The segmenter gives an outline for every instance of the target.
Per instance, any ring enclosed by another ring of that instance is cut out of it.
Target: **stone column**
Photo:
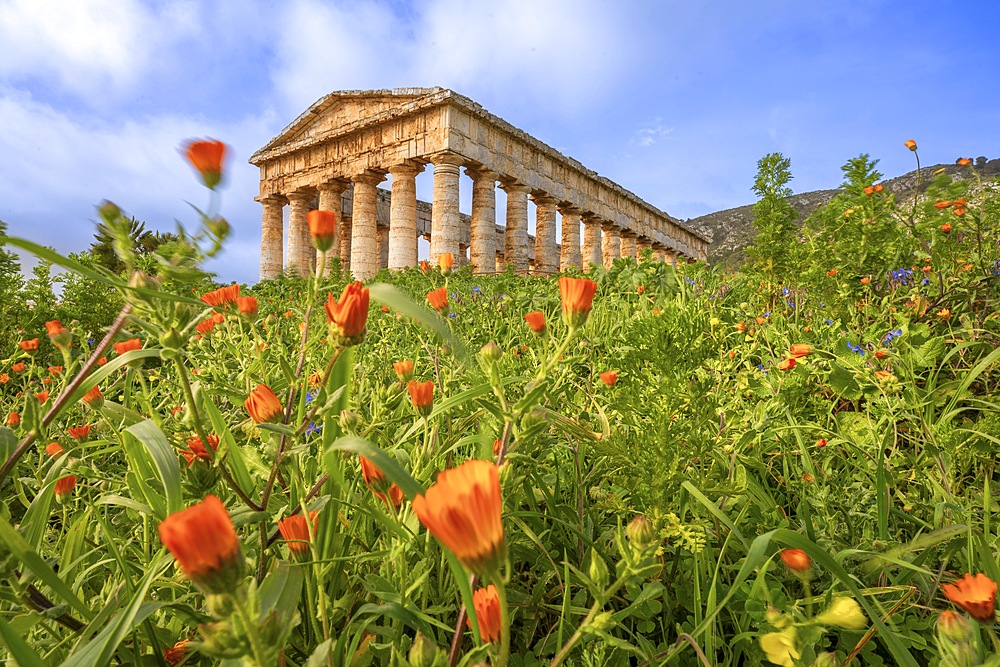
[[[260,280],[276,278],[281,274],[283,267],[283,207],[287,200],[283,196],[273,195],[259,199],[263,207],[261,248],[260,257]]]
[[[556,239],[556,199],[547,195],[537,195],[531,197],[536,206],[535,263],[534,274],[546,276],[558,272],[559,262]]]
[[[605,268],[611,268],[615,259],[621,257],[621,229],[612,223],[602,223],[602,229],[604,233],[602,248],[602,258]]]
[[[678,253],[671,249],[665,249],[662,251],[663,257],[663,261],[669,263],[676,269],[678,265]]]
[[[470,246],[469,244],[461,243],[459,245],[459,252],[455,259],[455,267],[460,268],[469,264],[469,259],[468,257]]]
[[[390,202],[390,223],[388,241],[388,268],[398,270],[417,266],[417,202],[415,182],[415,176],[423,170],[423,165],[408,161],[392,167],[388,170],[392,177],[392,186]]]
[[[573,267],[579,268],[581,264],[580,225],[581,210],[571,207],[563,207],[559,209],[562,217],[560,259],[560,270],[564,272]]]
[[[470,260],[474,274],[491,273],[496,271],[497,238],[496,223],[496,205],[495,186],[499,174],[486,169],[476,169],[466,168],[466,172],[473,180],[471,223],[470,236]]]
[[[629,258],[636,259],[637,241],[637,236],[635,233],[625,230],[623,230],[621,234],[621,256]]]
[[[636,251],[637,260],[641,257],[645,250],[651,248],[651,242],[648,238],[644,237],[639,237],[637,240],[637,253]]]
[[[323,184],[318,187],[319,193],[319,210],[335,212],[336,222],[333,245],[327,254],[324,275],[329,275],[333,257],[340,257],[341,252],[343,208],[343,194],[349,185],[347,181],[335,180]]]
[[[386,226],[377,226],[376,231],[376,240],[379,262],[378,266],[379,270],[388,268],[390,245],[389,241],[390,231],[390,227]]]
[[[507,194],[506,221],[504,252],[504,261],[506,266],[513,266],[518,273],[525,273],[528,265],[526,249],[527,243],[527,197],[530,187],[514,182],[500,185]]]
[[[431,243],[429,260],[433,267],[437,265],[439,256],[444,253],[451,253],[457,257],[459,248],[461,218],[459,208],[459,184],[461,157],[450,153],[446,153],[430,157],[434,167],[434,179],[432,209]]]
[[[587,271],[593,266],[598,266],[602,265],[602,250],[601,227],[599,220],[591,214],[585,214],[583,221],[584,234],[582,264],[583,262],[583,270]]]
[[[350,270],[351,263],[352,237],[353,217],[345,215],[342,224],[341,253],[340,252],[342,270],[346,272]]]
[[[297,191],[288,195],[290,205],[288,243],[288,254],[286,269],[289,274],[307,277],[311,272],[311,244],[306,217],[309,205],[314,198],[314,193],[305,191]]]
[[[377,273],[379,260],[377,252],[377,198],[376,185],[385,179],[383,172],[367,170],[352,178],[354,185],[354,192],[352,218],[351,271],[355,279],[364,281],[371,278]]]

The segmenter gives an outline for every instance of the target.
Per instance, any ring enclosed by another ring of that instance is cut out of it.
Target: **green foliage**
[[[796,233],[797,229],[795,222],[797,214],[787,200],[792,191],[787,185],[791,181],[790,160],[779,153],[770,153],[759,160],[753,190],[761,199],[753,207],[753,223],[757,234],[754,245],[747,249],[747,255],[752,259],[771,277],[787,277],[792,274],[795,264]]]

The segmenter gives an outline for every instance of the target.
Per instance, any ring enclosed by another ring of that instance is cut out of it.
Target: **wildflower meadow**
[[[0,657],[21,667],[121,665],[508,667],[707,665],[1000,665],[994,603],[1000,579],[997,456],[1000,439],[1000,207],[997,182],[984,182],[970,161],[959,158],[965,178],[928,173],[911,195],[890,194],[866,154],[845,163],[843,192],[800,225],[785,200],[791,165],[778,154],[762,158],[755,187],[757,240],[743,266],[672,265],[643,256],[560,276],[474,275],[445,254],[440,262],[356,283],[329,254],[337,221],[332,212],[310,212],[309,229],[318,256],[313,276],[219,286],[202,265],[223,248],[229,229],[217,185],[225,179],[222,142],[195,141],[185,149],[206,199],[187,228],[148,253],[133,243],[133,222],[111,201],[98,206],[99,226],[121,268],[113,272],[87,252],[64,256],[29,239],[2,237],[7,246],[37,255],[39,266],[27,280],[0,257],[0,414]]]

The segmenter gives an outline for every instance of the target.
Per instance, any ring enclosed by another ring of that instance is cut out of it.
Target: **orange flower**
[[[189,448],[180,452],[187,462],[188,467],[191,467],[195,461],[200,459],[211,463],[212,456],[203,444],[200,438],[195,435],[185,441]],[[208,444],[213,452],[217,450],[219,442],[219,437],[213,434],[207,435]]]
[[[808,571],[811,565],[811,561],[808,555],[801,549],[790,548],[782,549],[779,555],[786,566],[794,572],[801,573]]]
[[[201,296],[200,300],[210,306],[217,307],[221,307],[236,301],[239,296],[240,288],[240,284],[233,284],[206,293]]]
[[[777,366],[779,370],[790,370],[796,367],[796,361],[795,357],[790,357],[780,362]]]
[[[186,158],[199,173],[206,187],[213,189],[220,183],[222,176],[222,164],[226,150],[226,144],[216,140],[191,140],[186,143],[185,152]]]
[[[35,394],[35,398],[40,402],[38,403],[44,403],[48,400],[49,396],[49,391],[42,391]]]
[[[944,308],[936,313],[937,317],[943,319],[947,319],[951,317],[951,312],[949,308]]]
[[[959,158],[956,160],[956,164],[960,166],[968,166],[972,164],[972,160],[970,158],[966,158],[962,157],[964,158]]]
[[[393,368],[398,378],[403,381],[407,381],[413,378],[414,364],[411,360],[404,360],[402,361],[393,363]]]
[[[481,638],[484,643],[493,643],[499,641],[501,630],[500,605],[496,587],[491,583],[488,587],[476,589],[473,595],[473,600]],[[467,618],[467,623],[471,630],[471,618]]]
[[[868,186],[863,189],[864,194],[867,195],[872,195],[875,191],[875,190],[874,186]]]
[[[541,335],[545,333],[546,327],[544,314],[540,311],[534,311],[524,315],[524,319],[528,324],[529,328],[535,333]]]
[[[821,438],[816,441],[815,445],[817,448],[821,448],[826,447],[828,443],[827,439],[823,438]]]
[[[423,525],[471,571],[481,576],[495,574],[506,555],[506,544],[501,516],[501,494],[499,472],[495,463],[481,460],[469,460],[455,468],[442,471],[433,485],[423,494],[417,495],[412,502],[413,509]]]
[[[951,212],[955,215],[960,217],[965,215],[966,210],[964,207],[957,207]]]
[[[744,333],[746,329],[746,325],[745,322],[741,321],[735,325],[736,330],[741,333]]]
[[[71,344],[72,335],[66,328],[62,326],[59,320],[53,320],[45,323],[46,329],[51,341],[59,348],[69,348]]]
[[[942,225],[941,224],[940,230],[945,233],[947,233],[951,231],[953,227],[952,227],[951,223],[947,222]]]
[[[446,287],[441,287],[426,294],[426,298],[431,307],[440,313],[445,312],[448,308],[448,301]]]
[[[834,268],[829,270],[826,273],[826,275],[832,277],[837,275],[838,271],[838,269]]]
[[[873,375],[879,380],[885,380],[893,376],[890,371],[882,370],[876,370]]]
[[[997,583],[982,573],[974,575],[967,573],[954,584],[942,584],[942,590],[947,598],[970,614],[974,619],[982,623],[992,623],[995,615],[995,606],[997,591]]]
[[[107,361],[106,357],[102,357],[97,360],[98,366],[101,366],[106,365]]]
[[[258,384],[255,390],[253,390],[245,401],[244,405],[253,420],[257,423],[264,423],[273,421],[281,415],[282,409],[282,405],[273,391],[266,385],[262,384]]]
[[[197,585],[208,593],[224,593],[233,591],[242,577],[243,563],[239,541],[229,515],[221,501],[215,495],[208,495],[202,502],[168,516],[159,526],[159,535],[162,542],[174,556],[184,573]]]
[[[76,440],[79,441],[85,439],[89,434],[92,427],[91,424],[68,428],[68,434]]]
[[[391,310],[390,309],[387,305],[383,305],[380,309],[382,313],[387,313]]]
[[[798,358],[809,355],[813,352],[813,347],[808,344],[799,343],[795,344],[792,344],[790,350],[790,355],[793,357]]]
[[[301,559],[308,556],[310,547],[310,528],[309,523],[311,523],[311,534],[316,535],[318,522],[317,517],[318,511],[309,511],[309,520],[300,514],[288,516],[278,522],[278,530],[289,547],[290,553],[295,559]]]
[[[420,260],[419,265],[420,270],[425,274],[430,271],[430,265],[428,261],[424,260]]]
[[[870,284],[871,279],[869,276],[865,276],[860,279],[860,283],[863,285],[867,285]]]
[[[103,406],[104,398],[98,386],[95,386],[85,394],[80,400],[87,406],[98,411]]]
[[[950,200],[943,200],[935,203],[933,207],[940,210],[951,207],[952,203]]]
[[[448,252],[444,253],[441,253],[438,258],[438,265],[441,270],[446,273],[451,271],[454,265],[454,257],[453,253]]]
[[[402,505],[405,499],[405,496],[401,489],[397,484],[393,483],[389,488],[388,495],[390,501],[395,509],[399,509]]]
[[[580,279],[563,276],[559,280],[559,286],[561,297],[563,317],[568,327],[574,329],[586,323],[592,307],[592,302],[598,285],[593,281],[588,279]]]
[[[38,349],[39,343],[38,337],[33,339],[20,341],[18,344],[20,348],[24,351],[33,351]]]
[[[968,202],[966,197],[962,197],[964,198],[959,198],[955,200],[954,199],[953,205],[958,208],[961,207],[966,207]]]
[[[206,318],[197,324],[195,328],[198,333],[202,335],[206,335],[213,330],[216,325],[216,323],[213,318]]]
[[[122,342],[114,343],[113,346],[117,354],[122,355],[130,351],[142,349],[142,342],[137,338],[133,338]]]
[[[12,365],[11,370],[15,372],[15,373],[19,373],[24,371],[26,367],[24,362],[20,362]]]
[[[62,373],[65,367],[61,366],[49,366],[47,369],[51,375],[58,375]]]
[[[881,184],[875,184],[874,187],[875,192],[881,192],[884,190],[884,186]]]
[[[356,281],[345,286],[339,301],[334,301],[332,294],[328,294],[328,299],[324,305],[331,334],[341,345],[348,346],[360,344],[364,339],[369,308],[369,290],[363,287],[362,282]]]
[[[889,352],[883,349],[875,350],[874,357],[878,360],[883,360],[889,356]]]
[[[307,222],[312,244],[316,249],[322,252],[328,252],[333,246],[337,228],[337,220],[335,211],[323,210],[312,210],[307,213]]]
[[[9,374],[5,373],[0,373],[0,384],[5,384],[9,382],[10,378]]]
[[[71,475],[59,478],[55,485],[55,494],[58,501],[64,502],[70,494],[71,495],[76,485],[77,477]]]
[[[366,485],[376,495],[384,499],[383,493],[388,490],[390,483],[380,468],[369,459],[363,455],[359,455],[360,465],[363,478]]]
[[[912,151],[916,151],[917,149],[917,145],[915,141],[911,139],[912,140],[907,140],[904,144],[908,149]]]
[[[18,412],[13,411],[8,414],[6,422],[6,426],[13,427],[19,425],[21,422],[21,418]]]
[[[186,639],[177,642],[173,647],[165,649],[163,656],[164,660],[169,666],[174,667],[182,662],[188,653],[188,644],[190,640]]]
[[[618,371],[614,370],[610,370],[600,374],[599,376],[601,380],[605,385],[609,387],[614,386],[617,381]]]
[[[429,415],[432,409],[434,392],[434,383],[431,379],[424,382],[419,382],[412,380],[407,383],[407,388],[413,405],[419,414],[425,417]]]
[[[45,450],[48,455],[52,457],[56,457],[60,455],[65,451],[63,447],[57,442],[52,442],[46,446]]]
[[[240,314],[251,320],[255,318],[258,312],[258,301],[256,297],[252,296],[242,296],[237,298],[235,302]]]
[[[645,291],[645,289],[644,285],[640,285],[636,287],[637,294],[643,295]]]

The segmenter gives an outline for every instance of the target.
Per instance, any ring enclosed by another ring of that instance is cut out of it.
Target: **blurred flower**
[[[226,150],[226,146],[223,142],[215,140],[191,140],[185,143],[184,149],[186,158],[199,173],[206,187],[213,189],[220,183],[222,176],[222,164]]]
[[[431,307],[440,313],[446,311],[448,307],[448,302],[447,291],[445,287],[442,287],[427,293],[426,298]]]
[[[63,373],[64,367],[60,365],[58,366],[49,366],[47,369],[50,374],[55,375],[59,375]]]
[[[241,296],[236,299],[235,303],[240,314],[249,319],[254,319],[258,313],[258,299],[253,296]]]
[[[43,391],[36,393],[35,396],[39,403],[44,403],[48,400],[49,396],[49,392],[47,390],[43,390]]]
[[[793,626],[778,632],[771,632],[760,636],[759,643],[768,661],[783,667],[794,667],[795,663],[801,656],[801,652],[797,647],[797,629]]]
[[[598,285],[593,281],[588,279],[580,279],[563,276],[559,280],[563,318],[569,328],[574,329],[586,323],[592,307],[592,302]]]
[[[741,333],[744,333],[746,329],[746,325],[745,322],[741,321],[735,325],[736,330]]]
[[[102,357],[97,360],[98,366],[102,366],[106,364],[108,362],[107,361],[106,357]]]
[[[419,382],[411,380],[407,383],[407,388],[413,405],[419,414],[425,417],[429,415],[432,410],[434,391],[434,384],[433,380],[428,380],[424,382]]]
[[[18,412],[13,411],[8,414],[6,421],[6,425],[10,427],[15,427],[21,423],[21,418]]]
[[[616,370],[610,370],[600,374],[599,376],[601,380],[605,385],[609,387],[614,386],[617,381],[618,371]]]
[[[407,381],[412,379],[414,371],[414,363],[409,360],[405,360],[393,363],[393,368],[398,378],[403,381]]]
[[[189,448],[180,452],[187,462],[188,467],[191,467],[196,460],[203,460],[210,463],[213,457],[205,447],[200,438],[195,435],[185,441]],[[213,434],[207,434],[208,445],[213,452],[217,450],[219,443],[219,437]]]
[[[645,293],[645,289],[644,285],[640,285],[636,287],[636,292],[641,295]]]
[[[133,338],[125,341],[114,343],[113,346],[117,354],[122,355],[130,351],[142,349],[142,344],[139,338]]]
[[[969,158],[962,157],[957,159],[956,162],[959,166],[968,166],[972,164],[972,160]]]
[[[546,327],[544,313],[540,311],[534,311],[524,315],[524,319],[528,324],[529,328],[536,334],[540,335],[545,333]]]
[[[937,317],[943,319],[947,319],[951,317],[951,312],[949,308],[944,308],[936,313]]]
[[[823,438],[821,438],[816,441],[815,445],[817,448],[821,448],[826,447],[828,443],[827,439]]]
[[[454,265],[455,259],[453,253],[446,252],[440,254],[438,258],[438,265],[441,270],[446,273],[451,271]]]
[[[940,210],[942,209],[949,208],[953,203],[949,200],[943,200],[935,203],[934,206],[935,208]]]
[[[972,626],[964,616],[951,610],[944,610],[939,614],[937,623],[939,629],[944,636],[954,641],[961,642],[967,642],[971,641],[974,635]]]
[[[363,478],[366,485],[377,497],[386,502],[386,498],[385,493],[389,490],[391,483],[380,468],[369,459],[363,455],[359,455],[360,466]]]
[[[77,482],[77,477],[72,475],[68,476],[64,476],[58,479],[55,485],[55,496],[59,502],[64,502],[72,494]]]
[[[163,659],[170,667],[175,667],[183,661],[187,655],[189,650],[188,646],[190,639],[179,640],[174,646],[164,650]]]
[[[59,320],[52,320],[45,323],[46,330],[53,344],[62,349],[68,349],[71,345],[72,334],[66,328],[62,326]]]
[[[278,521],[278,530],[289,547],[290,553],[295,559],[302,559],[308,556],[310,547],[310,522],[312,535],[316,534],[318,523],[317,515],[318,511],[309,511],[308,521],[302,514],[291,515]]]
[[[941,232],[947,233],[951,231],[952,227],[951,223],[945,222],[947,223],[942,224],[940,228]]]
[[[863,285],[869,285],[871,280],[869,276],[865,276],[860,279],[860,283]]]
[[[364,338],[369,308],[369,290],[363,287],[362,282],[356,281],[345,286],[338,302],[334,300],[332,294],[328,294],[328,299],[324,306],[326,313],[331,335],[335,337],[339,335],[339,344],[348,346],[360,344]]]
[[[5,384],[9,382],[10,378],[9,374],[5,373],[0,373],[0,384]]]
[[[95,410],[99,410],[103,407],[104,399],[99,387],[96,385],[84,395],[81,400],[85,405]]]
[[[872,195],[875,191],[875,190],[874,186],[868,186],[863,189],[864,194],[867,195]]]
[[[652,525],[646,517],[642,515],[638,515],[631,520],[625,529],[626,535],[631,543],[640,548],[650,545],[658,541],[658,537]]]
[[[832,277],[837,275],[838,271],[838,269],[834,268],[829,270],[826,273],[826,275]]]
[[[493,462],[479,460],[468,460],[455,468],[442,471],[424,494],[417,495],[412,502],[413,509],[423,525],[471,571],[481,576],[495,575],[506,556],[506,544],[501,516],[501,492],[498,468]]]
[[[856,600],[850,597],[834,597],[826,610],[812,619],[817,623],[826,626],[830,625],[844,629],[857,631],[866,628],[868,621]]]
[[[307,222],[312,244],[318,251],[325,252],[329,251],[333,246],[337,228],[337,220],[335,211],[323,210],[312,210],[307,213]]]
[[[888,379],[894,375],[890,371],[882,370],[876,370],[873,375],[879,380],[884,380]]]
[[[917,149],[917,145],[915,141],[911,139],[912,140],[907,140],[904,144],[908,149],[912,151],[916,151]]]
[[[184,573],[200,588],[208,593],[220,594],[234,591],[243,575],[243,559],[238,538],[229,515],[221,501],[215,495],[207,495],[202,502],[168,516],[159,526],[159,535],[163,544],[174,556]]]
[[[57,442],[51,442],[46,446],[45,451],[48,455],[54,458],[60,455],[65,451],[63,447]]]
[[[85,439],[89,435],[92,425],[90,424],[86,424],[80,426],[68,428],[67,431],[71,437],[78,441]]]
[[[428,261],[424,260],[420,260],[419,265],[420,270],[425,274],[430,271],[430,265]]]
[[[33,351],[38,349],[39,343],[39,339],[37,338],[27,340],[23,340],[18,343],[19,347],[24,351]]]
[[[951,212],[956,216],[960,216],[958,217],[964,216],[965,212],[966,214],[966,209],[963,207],[957,207]]]
[[[811,345],[802,343],[791,344],[790,351],[790,355],[793,357],[798,358],[809,355],[813,352],[813,348]]]
[[[216,324],[213,318],[206,318],[197,324],[195,328],[198,333],[202,335],[206,335],[213,330]]]
[[[794,548],[787,548],[781,550],[779,554],[781,559],[788,568],[795,572],[800,573],[808,571],[811,565],[811,561],[809,557],[803,550]]]
[[[222,287],[204,294],[200,297],[200,300],[210,306],[217,307],[225,306],[230,303],[234,303],[239,296],[240,292],[240,284],[234,284],[228,286]]]
[[[401,507],[405,499],[405,496],[401,489],[397,484],[393,483],[390,487],[388,493],[389,500],[394,508],[397,509]]]
[[[258,384],[255,390],[253,390],[245,401],[244,405],[253,420],[257,423],[264,423],[273,421],[281,415],[282,409],[282,405],[273,391],[266,385],[262,384]]]
[[[388,306],[387,305],[383,305],[382,307],[381,305],[380,311],[384,313],[388,313],[390,310]]]
[[[779,370],[790,370],[795,368],[797,362],[794,357],[790,357],[780,362],[779,362],[777,366]]]
[[[954,200],[953,205],[957,208],[962,208],[966,207],[968,202],[967,198],[963,197]]]
[[[883,185],[879,183],[880,184],[875,184],[874,187],[875,192],[881,192],[885,189]]]
[[[974,575],[967,573],[954,584],[943,584],[942,589],[947,599],[959,606],[972,616],[976,620],[985,624],[992,624],[995,614],[995,607],[997,591],[997,583],[982,573]]]
[[[498,594],[495,586],[491,583],[488,587],[477,589],[473,594],[473,601],[479,628],[480,635],[484,643],[493,643],[499,641],[501,632],[500,604]],[[471,630],[471,618],[467,618],[467,623]]]

